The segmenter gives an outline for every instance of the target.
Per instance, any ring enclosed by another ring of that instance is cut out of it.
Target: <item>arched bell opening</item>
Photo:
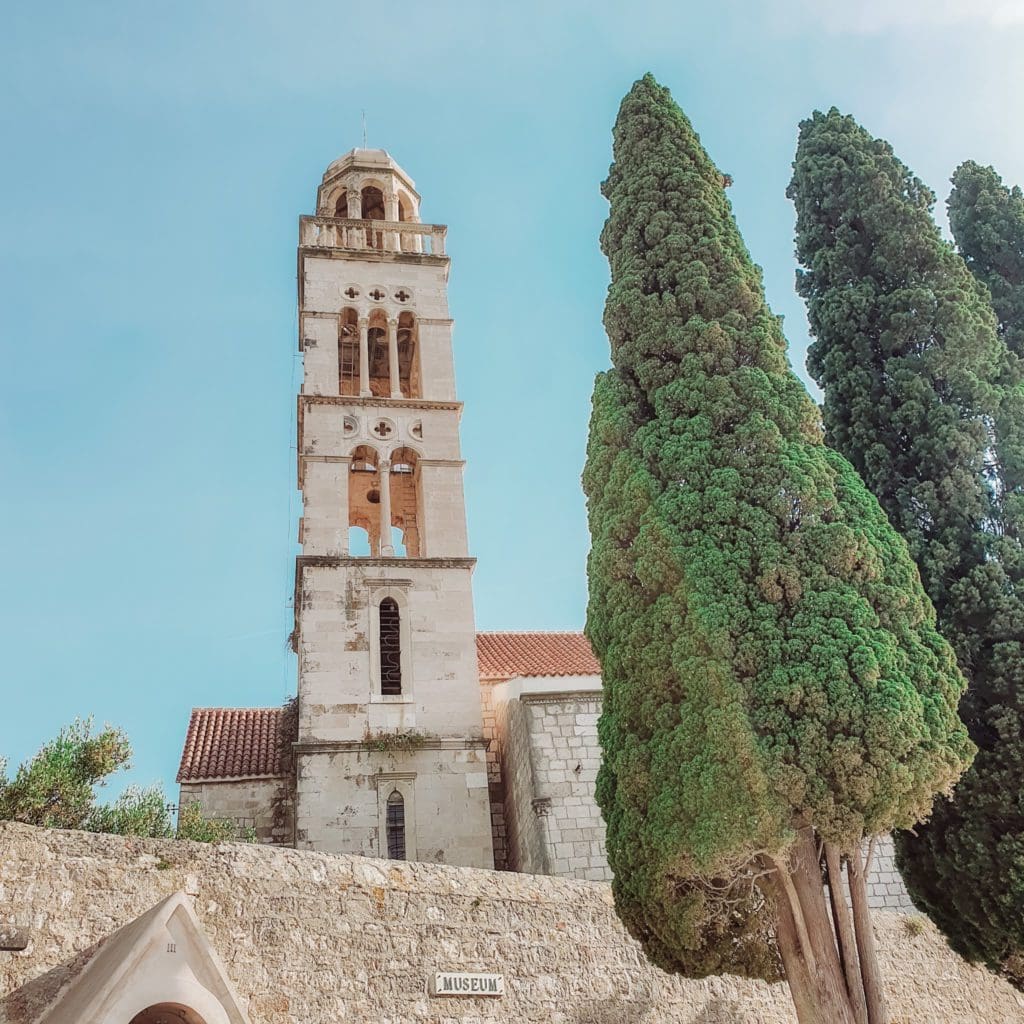
[[[375,185],[367,185],[361,191],[361,216],[363,220],[386,220],[383,190]],[[383,249],[383,232],[367,227],[366,240],[368,248]]]
[[[339,194],[335,202],[334,211],[334,216],[338,218],[348,218],[348,193],[347,189],[342,189]]]
[[[395,549],[395,556],[421,557],[420,525],[421,521],[421,486],[417,453],[412,448],[400,447],[392,453],[389,477],[391,504],[392,543]],[[395,530],[400,531],[396,544],[394,537]]]
[[[368,338],[369,383],[371,394],[375,397],[388,398],[391,394],[389,358],[388,325],[385,311],[376,308],[369,317]]]
[[[397,330],[397,351],[401,394],[408,398],[421,398],[421,378],[419,362],[419,348],[418,329],[415,316],[412,312],[406,311],[399,314]]]
[[[361,214],[363,219],[372,220],[385,220],[384,194],[381,188],[368,184],[361,192],[362,200]]]
[[[339,394],[343,396],[358,396],[360,388],[359,375],[359,331],[357,310],[345,307],[340,313],[338,350],[339,356]]]
[[[375,449],[367,445],[358,445],[351,454],[348,488],[348,518],[350,553],[354,555],[379,556],[380,548],[381,495],[380,490],[379,456]]]
[[[139,1012],[131,1019],[130,1024],[207,1024],[204,1018],[198,1013],[184,1004],[171,1002],[165,1002],[152,1005]]]

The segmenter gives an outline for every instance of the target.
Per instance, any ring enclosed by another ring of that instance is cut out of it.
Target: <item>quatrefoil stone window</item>
[[[352,285],[345,289],[344,295],[350,299],[355,299],[360,295],[359,289]]]
[[[355,436],[358,430],[358,422],[354,416],[346,415],[343,422],[343,436],[347,438]]]
[[[385,440],[393,436],[395,432],[395,426],[390,420],[384,419],[380,419],[375,422],[372,428],[372,433],[379,438]]]
[[[386,292],[378,287],[369,292],[369,296],[376,302],[382,301],[386,296]]]
[[[411,297],[411,293],[404,288],[400,288],[394,293],[394,297],[398,302],[403,303],[407,302]]]

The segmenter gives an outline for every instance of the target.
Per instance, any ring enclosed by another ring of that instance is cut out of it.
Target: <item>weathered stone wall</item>
[[[519,699],[499,702],[497,716],[502,737],[502,773],[505,789],[505,817],[507,837],[507,865],[510,870],[538,874],[552,874],[541,818],[544,808],[536,802],[537,790],[534,776],[527,710]]]
[[[596,724],[600,709],[600,699],[593,695],[525,695],[506,703],[503,717],[508,755],[505,767],[509,816],[515,820],[514,837],[510,828],[509,865],[516,870],[592,880],[610,879],[604,844],[604,825],[593,794],[600,754],[597,748]]]
[[[495,868],[499,870],[508,870],[507,841],[507,829],[505,819],[505,790],[501,765],[501,752],[497,713],[494,703],[492,686],[481,681],[481,691],[483,726],[483,737],[486,743],[486,758],[494,863]]]
[[[580,1024],[795,1024],[786,987],[724,978],[692,981],[666,976],[648,965],[616,920],[607,884],[239,845],[212,846],[51,831],[4,823],[0,828],[0,921],[28,925],[32,942],[22,953],[0,952],[0,1023],[28,1024],[60,987],[75,957],[176,890],[185,889],[254,1024],[371,1024],[479,1024],[483,1021]],[[928,922],[910,929],[906,917],[879,912],[875,923],[893,1019],[904,1024],[1005,1024],[1024,1021],[1024,998],[1001,980],[954,957]],[[506,976],[506,994],[501,999],[428,997],[427,977],[437,969],[497,972]]]
[[[234,821],[240,834],[250,828],[254,830],[258,842],[290,846],[294,844],[294,809],[293,780],[289,777],[274,778],[213,780],[180,784],[179,806],[197,801],[202,805],[204,817],[230,819]]]
[[[601,706],[599,695],[581,693],[564,697],[524,695],[521,699],[526,709],[525,723],[528,727],[537,797],[548,804],[540,807],[551,873],[559,876],[599,881],[611,878],[604,842],[605,826],[593,793],[600,759],[596,728]]]
[[[493,867],[484,741],[435,739],[422,740],[422,746],[411,750],[342,749],[307,752],[299,756],[297,787],[301,807],[295,844],[299,848],[376,857],[387,855],[385,817],[388,798],[395,791],[403,798],[407,859],[485,867]]]

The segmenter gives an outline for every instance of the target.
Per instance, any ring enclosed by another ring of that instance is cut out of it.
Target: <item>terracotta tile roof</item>
[[[582,632],[484,632],[476,634],[479,671],[481,679],[505,679],[517,676],[559,676],[600,674],[600,666]]]
[[[177,777],[178,783],[206,779],[283,775],[278,738],[283,716],[283,708],[193,708]]]

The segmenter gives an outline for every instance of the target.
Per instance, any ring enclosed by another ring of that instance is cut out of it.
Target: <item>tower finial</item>
[[[362,112],[362,134],[363,148],[367,149],[367,133],[366,114],[365,109]]]

